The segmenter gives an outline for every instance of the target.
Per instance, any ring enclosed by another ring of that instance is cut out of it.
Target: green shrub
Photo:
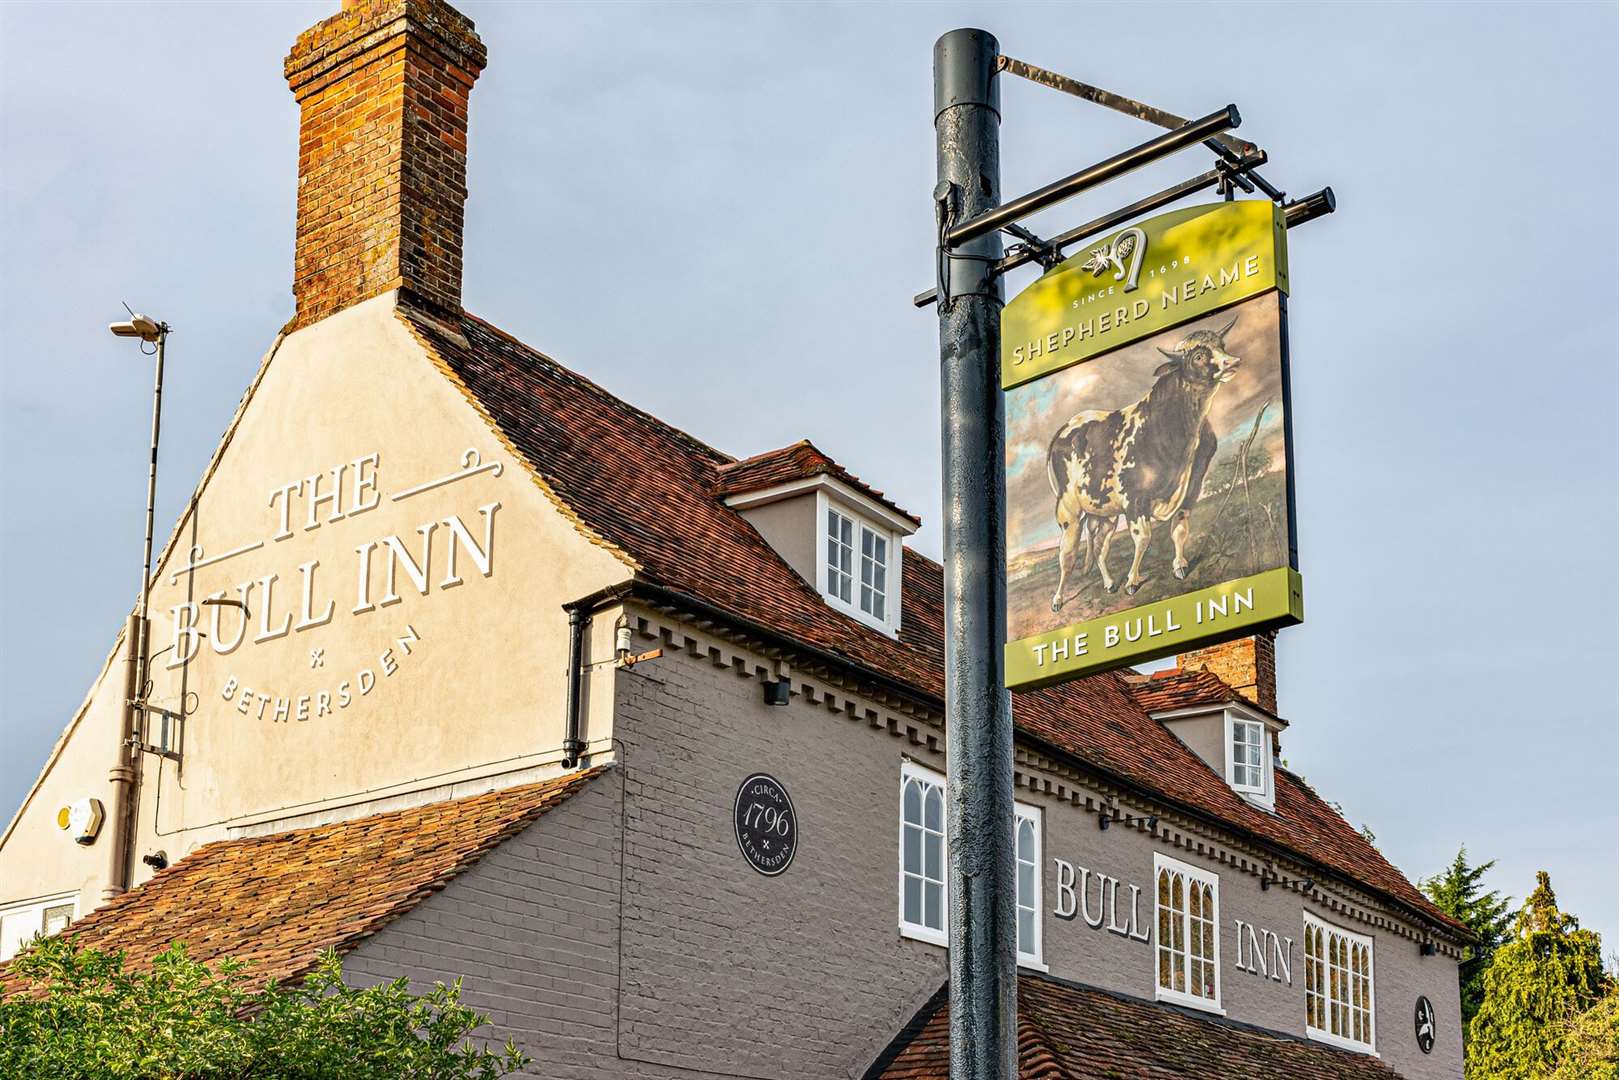
[[[227,958],[211,968],[190,958],[180,943],[156,957],[149,972],[128,972],[122,955],[78,948],[60,937],[40,942],[12,961],[12,974],[24,984],[0,1000],[0,1076],[84,1080],[313,1080],[356,1077],[380,1080],[496,1080],[528,1062],[509,1042],[501,1052],[490,1051],[468,1037],[488,1020],[459,1002],[460,982],[412,995],[405,979],[362,989],[345,985],[336,953],[323,953],[316,969],[300,983],[249,991],[247,965]]]

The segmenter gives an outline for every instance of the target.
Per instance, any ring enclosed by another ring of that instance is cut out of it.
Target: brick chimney
[[[1275,649],[1275,629],[1252,637],[1242,638],[1182,654],[1176,658],[1180,669],[1202,669],[1216,675],[1244,697],[1273,713],[1277,712]]]
[[[486,63],[486,51],[470,20],[440,0],[343,0],[342,10],[299,36],[283,67],[301,111],[294,290],[297,309],[292,330],[390,290],[401,289],[414,300],[458,316],[461,310],[463,208],[466,197],[467,105],[471,87]]]

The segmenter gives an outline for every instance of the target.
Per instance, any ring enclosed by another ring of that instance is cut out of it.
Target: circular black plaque
[[[1426,1054],[1431,1052],[1434,1046],[1436,1024],[1433,1006],[1426,996],[1419,996],[1416,1002],[1414,1017],[1416,1038],[1420,1049]]]
[[[733,809],[734,830],[739,849],[751,866],[762,875],[774,876],[784,872],[792,862],[796,852],[797,832],[796,816],[790,799],[783,786],[774,778],[766,774],[756,774],[747,778],[738,790]]]

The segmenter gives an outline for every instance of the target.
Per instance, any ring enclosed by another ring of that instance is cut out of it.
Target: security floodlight
[[[164,329],[163,324],[142,314],[133,313],[129,320],[109,324],[109,331],[118,337],[137,337],[147,342],[156,341]]]

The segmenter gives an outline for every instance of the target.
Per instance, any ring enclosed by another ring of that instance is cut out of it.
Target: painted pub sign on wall
[[[1006,393],[1007,589],[1006,681],[1012,689],[1030,689],[1303,620],[1295,534],[1287,343],[1287,260],[1283,211],[1264,200],[1218,203],[1164,214],[1125,229],[1046,274],[1007,304],[1002,315],[1002,383]]]

